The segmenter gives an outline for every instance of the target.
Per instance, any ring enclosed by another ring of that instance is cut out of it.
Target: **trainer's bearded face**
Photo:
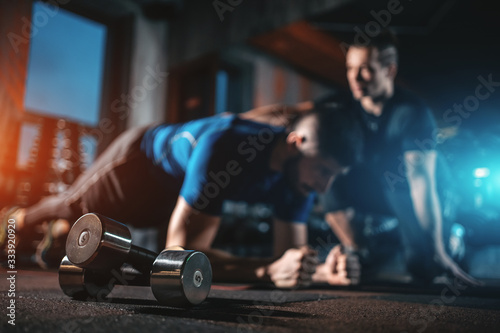
[[[334,158],[326,158],[319,155],[310,155],[298,154],[300,155],[289,158],[284,165],[284,174],[290,186],[299,193],[306,196],[312,192],[323,193],[329,188],[336,176],[347,171],[346,168],[342,167]]]

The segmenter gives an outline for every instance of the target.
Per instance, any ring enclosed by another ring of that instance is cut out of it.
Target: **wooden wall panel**
[[[182,13],[170,23],[169,60],[170,66],[176,66],[183,62],[192,60],[207,53],[216,52],[229,45],[236,43],[243,43],[250,37],[271,31],[295,21],[308,18],[313,15],[337,8],[355,0],[217,0],[184,0]]]
[[[271,32],[251,38],[249,41],[250,44],[268,53],[313,76],[329,82],[334,83],[342,87],[347,87],[347,82],[345,74],[345,57],[343,53],[340,41],[322,32],[315,29],[308,23],[304,21],[299,21]]]

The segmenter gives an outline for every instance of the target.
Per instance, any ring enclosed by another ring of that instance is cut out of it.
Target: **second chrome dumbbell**
[[[95,298],[98,292],[95,286],[100,287],[104,284],[112,271],[120,271],[122,264],[128,263],[141,272],[142,277],[134,277],[128,285],[150,285],[154,295],[160,303],[171,305],[183,305],[198,304],[205,300],[210,290],[212,278],[212,272],[209,260],[202,252],[179,249],[171,249],[162,251],[159,255],[131,244],[130,232],[126,226],[116,221],[97,214],[86,214],[75,223],[68,236],[66,245],[67,257],[61,263],[59,277],[61,287],[66,294],[72,297],[82,298],[81,295]]]

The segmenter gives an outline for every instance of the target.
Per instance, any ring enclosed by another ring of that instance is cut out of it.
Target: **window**
[[[55,15],[50,13],[54,10],[41,2],[34,2],[33,7],[33,27],[30,49],[25,99],[25,108],[30,112],[66,119],[89,126],[96,127],[99,121],[104,67],[107,31],[107,26],[59,8]]]

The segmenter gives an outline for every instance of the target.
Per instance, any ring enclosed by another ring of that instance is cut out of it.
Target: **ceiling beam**
[[[304,21],[300,21],[268,33],[250,39],[248,43],[296,67],[301,70],[328,81],[346,88],[347,84],[345,73],[345,55],[340,41],[329,35],[316,29],[308,23]]]

